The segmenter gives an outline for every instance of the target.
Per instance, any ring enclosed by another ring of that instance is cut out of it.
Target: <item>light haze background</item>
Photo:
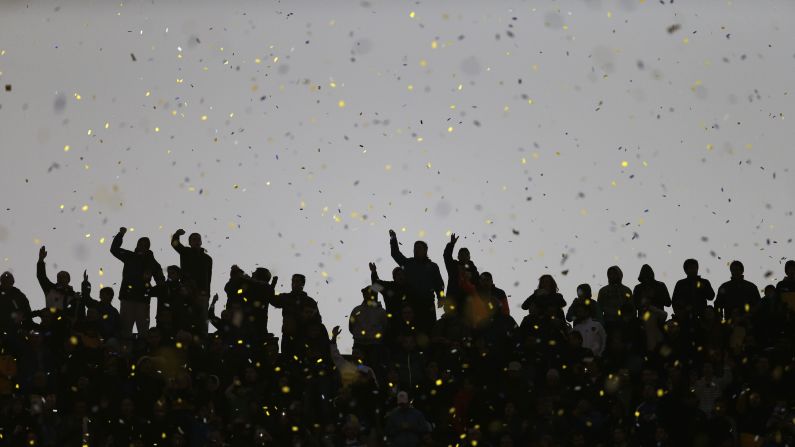
[[[762,287],[781,279],[784,259],[792,256],[795,68],[795,1],[651,1],[390,1],[71,1],[3,1],[0,5],[0,86],[0,111],[0,206],[0,270],[10,269],[36,309],[44,304],[34,273],[38,247],[47,245],[49,275],[66,268],[77,287],[84,267],[94,283],[118,287],[122,265],[108,253],[110,241],[120,226],[130,227],[124,247],[147,235],[162,266],[179,262],[168,241],[177,228],[200,232],[215,263],[213,290],[221,292],[233,262],[249,271],[265,265],[280,277],[281,291],[287,290],[292,272],[306,273],[308,294],[318,299],[326,326],[343,325],[369,279],[367,261],[375,261],[386,279],[394,265],[388,250],[388,228],[395,228],[408,256],[415,238],[429,242],[431,258],[443,268],[441,253],[451,231],[459,233],[481,271],[489,271],[510,296],[513,316],[521,320],[520,302],[533,291],[541,274],[552,273],[569,302],[580,282],[589,282],[595,290],[606,283],[606,268],[617,263],[631,288],[642,263],[650,263],[671,289],[686,257],[698,258],[703,273],[716,287],[728,278],[728,261],[744,260],[747,278]],[[271,311],[270,330],[279,333],[280,312]],[[345,331],[340,347],[348,350],[351,336]]]

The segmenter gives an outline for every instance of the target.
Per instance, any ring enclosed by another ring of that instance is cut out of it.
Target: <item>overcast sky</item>
[[[782,278],[784,259],[793,254],[795,74],[795,1],[661,1],[653,0],[395,2],[391,1],[73,1],[0,2],[0,205],[0,269],[12,271],[36,308],[44,304],[34,273],[38,246],[47,245],[49,273],[66,268],[76,284],[84,267],[96,284],[119,286],[121,265],[107,250],[120,225],[132,228],[124,244],[130,249],[138,236],[151,236],[156,257],[165,266],[179,261],[167,241],[177,228],[200,232],[215,263],[213,290],[221,291],[232,262],[249,271],[265,265],[281,278],[284,291],[294,271],[308,275],[307,293],[318,299],[326,326],[343,325],[369,279],[367,261],[375,261],[386,278],[394,265],[388,250],[388,228],[395,228],[408,255],[413,240],[424,239],[438,264],[450,230],[462,235],[459,245],[471,248],[474,262],[508,292],[517,321],[524,315],[518,306],[545,272],[553,274],[569,302],[580,282],[589,282],[595,290],[606,283],[605,270],[614,263],[624,269],[626,285],[634,286],[641,263],[650,263],[669,287],[682,276],[681,261],[694,256],[715,287],[728,278],[728,261],[743,259],[748,277],[761,287]],[[269,329],[278,333],[281,321],[274,310]],[[350,347],[347,331],[340,344]]]

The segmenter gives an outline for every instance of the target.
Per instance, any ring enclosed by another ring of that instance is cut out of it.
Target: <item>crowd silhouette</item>
[[[0,275],[0,445],[53,446],[497,446],[783,446],[795,443],[795,260],[785,262],[785,279],[763,289],[743,278],[743,263],[731,262],[727,281],[714,290],[694,259],[684,261],[684,276],[670,293],[648,264],[641,267],[634,290],[627,286],[619,266],[607,269],[607,283],[594,297],[590,284],[581,284],[568,301],[551,275],[540,276],[537,287],[520,305],[525,314],[513,318],[506,293],[495,285],[495,275],[477,268],[467,247],[453,255],[459,237],[453,234],[443,251],[446,284],[424,241],[415,241],[411,258],[403,253],[395,231],[389,231],[390,254],[396,264],[389,279],[382,279],[375,263],[369,263],[370,279],[363,278],[362,301],[350,311],[346,335],[337,322],[323,321],[316,300],[305,291],[306,277],[294,273],[287,292],[278,292],[278,278],[264,267],[249,273],[233,264],[221,300],[211,285],[213,262],[198,233],[190,234],[187,247],[179,240],[186,232],[178,229],[170,240],[180,262],[163,269],[143,236],[131,251],[122,247],[127,229],[121,228],[111,244],[110,253],[124,264],[119,289],[104,287],[95,295],[85,270],[77,291],[68,272],[60,271],[52,283],[46,268],[47,250],[41,246],[36,271],[46,307],[34,310],[9,271]],[[267,333],[270,307],[282,311],[281,334]],[[341,355],[336,340],[352,336],[351,355]],[[157,305],[154,325],[150,320],[151,305]]]

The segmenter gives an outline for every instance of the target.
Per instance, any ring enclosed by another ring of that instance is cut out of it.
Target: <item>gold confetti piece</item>
[[[277,63],[279,59],[279,57],[278,56],[274,56],[273,61],[275,63]]]
[[[682,40],[683,45],[684,44],[688,44],[689,43],[689,39],[688,37],[684,37]]]
[[[423,137],[419,137],[419,136],[415,139],[419,142],[422,142],[424,140]]]
[[[454,128],[451,126],[447,128],[448,133],[449,133],[453,132]]]
[[[708,151],[712,151],[713,150],[713,146],[712,144],[708,144],[707,143],[706,148]]]
[[[753,144],[749,143],[745,145],[745,147],[747,150],[751,150],[753,146],[751,145]]]
[[[431,44],[431,48],[433,49],[437,49],[438,47],[438,42],[437,40],[433,40]]]
[[[327,272],[322,270],[321,275],[323,278],[327,278],[329,276]]]
[[[85,206],[84,204],[81,208],[81,210],[84,212],[88,211],[89,207],[86,203]]]
[[[391,171],[392,167],[391,164],[386,164],[384,168],[387,171]]]
[[[100,268],[98,271],[98,275],[100,276],[104,276],[104,272],[103,268]]]
[[[62,204],[59,206],[59,209],[63,210],[65,206],[66,205]]]
[[[617,185],[616,181],[614,180],[611,181],[611,186],[614,187],[618,186]]]
[[[206,121],[208,119],[207,115],[202,115],[201,118],[202,121]]]
[[[71,148],[70,149],[70,145],[65,145],[64,148],[64,152],[68,152]]]
[[[522,166],[523,165],[527,164],[527,159],[524,157],[522,157],[521,162]]]
[[[182,84],[183,82],[183,78],[177,78],[176,81],[177,84]]]
[[[154,130],[156,133],[160,131],[160,128],[159,127],[155,127]]]
[[[625,161],[621,161],[621,166],[625,168],[628,167],[629,164],[628,161],[624,160]]]
[[[416,12],[412,11],[409,13],[409,17],[413,19],[415,18],[415,13]]]
[[[463,84],[459,84],[457,87],[457,90],[461,91],[463,88]]]
[[[105,122],[104,127],[106,129],[110,128],[109,127],[109,122]]]
[[[259,58],[255,58],[255,64],[261,64],[261,59]]]
[[[532,99],[528,99],[528,104],[531,105],[533,104],[533,100]]]
[[[90,233],[86,233],[85,236],[85,238],[90,238],[91,236],[91,234]]]
[[[75,92],[74,95],[75,99],[79,101],[82,99],[81,95],[79,93]]]
[[[347,105],[346,104],[344,100],[339,100],[338,102],[338,106],[339,108],[343,108]]]
[[[419,65],[424,68],[424,66],[425,68],[428,64],[427,60],[423,59],[421,61],[420,59]]]
[[[145,94],[146,97],[148,97],[152,94],[151,93],[150,91],[146,91]]]
[[[413,91],[414,87],[412,84],[410,84],[407,86],[407,90],[409,91]]]
[[[87,134],[87,135],[91,136],[89,135],[92,135],[92,129],[88,129]]]
[[[610,18],[612,18],[612,14],[613,15],[611,11],[608,11],[607,13],[607,17]]]

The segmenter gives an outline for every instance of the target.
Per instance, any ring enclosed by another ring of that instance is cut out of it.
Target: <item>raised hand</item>
[[[377,268],[375,263],[371,262],[367,265],[369,265],[369,268],[372,273],[376,273],[377,272]]]
[[[271,286],[275,288],[277,284],[278,280],[278,276],[273,276],[271,282]]]
[[[458,241],[459,237],[454,233],[451,233],[450,239],[450,243],[454,244]]]
[[[389,232],[390,239],[396,239],[396,234],[394,230],[390,229]]]
[[[341,330],[339,326],[335,326],[332,330],[332,340],[334,343],[341,332]]]
[[[185,230],[180,228],[175,233],[175,235],[179,237],[180,236],[184,235],[186,233]]]
[[[215,293],[213,297],[212,302],[211,304],[214,305],[216,304],[219,298],[219,297],[218,293]]]
[[[124,235],[127,231],[127,228],[125,227],[120,227],[119,232],[120,235]]]
[[[46,258],[47,254],[46,247],[44,246],[42,246],[39,251],[39,253],[38,257],[39,261],[43,261]]]
[[[88,279],[87,270],[84,270],[83,277],[83,282],[88,282]]]

